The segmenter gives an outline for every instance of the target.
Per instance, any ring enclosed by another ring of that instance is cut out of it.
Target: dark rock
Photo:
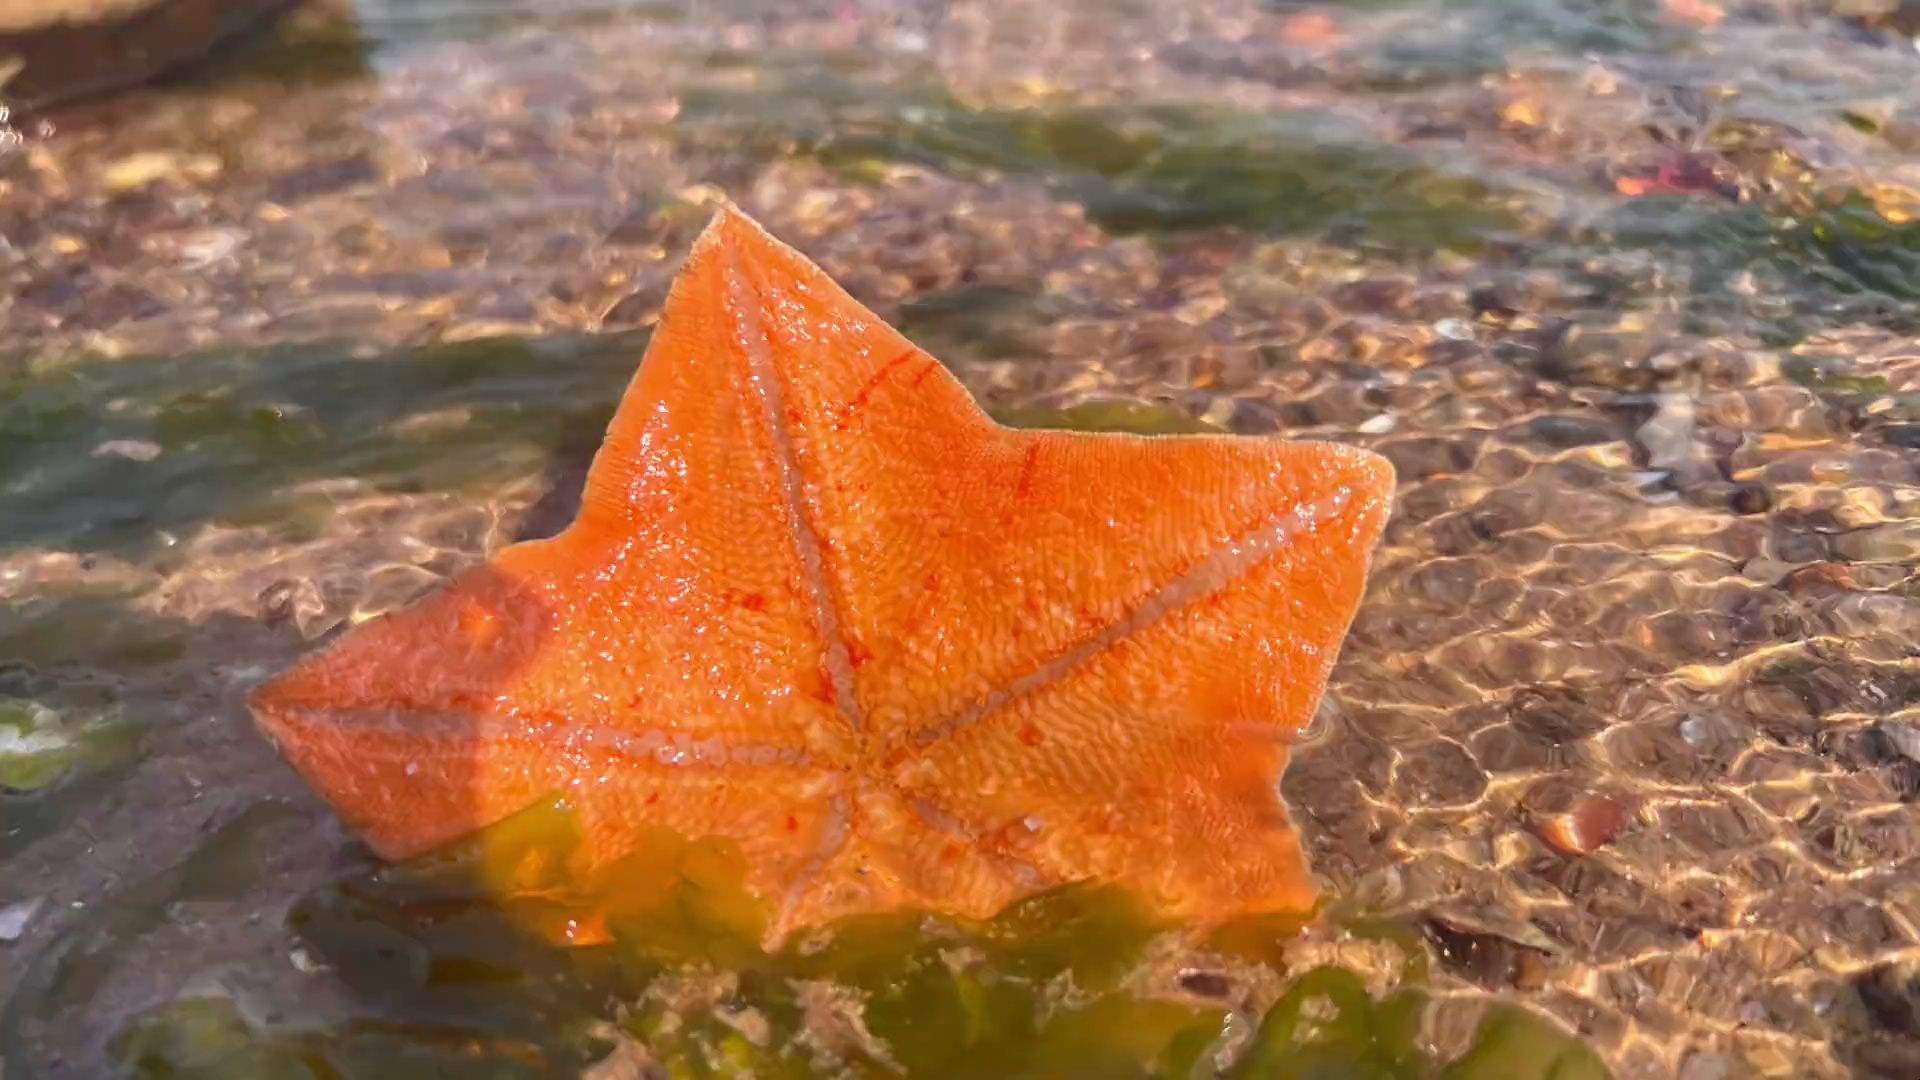
[[[1179,982],[1182,989],[1197,996],[1216,999],[1226,999],[1233,991],[1233,981],[1226,975],[1219,972],[1200,970],[1188,970],[1180,973]]]
[[[292,617],[297,583],[289,579],[281,579],[263,589],[257,597],[259,619],[269,626],[279,625]]]
[[[658,242],[664,232],[652,207],[642,207],[629,213],[608,232],[605,238],[607,243],[619,245],[641,245]]]
[[[1475,287],[1469,294],[1469,301],[1476,316],[1487,317],[1500,321],[1506,321],[1521,313],[1524,302],[1517,289],[1497,284]]]
[[[1562,450],[1617,441],[1623,436],[1609,421],[1595,417],[1559,414],[1550,414],[1533,418],[1520,425],[1510,433],[1513,441],[1539,444],[1557,450]]]
[[[1900,37],[1913,37],[1920,34],[1920,0],[1856,0],[1836,5],[1836,11],[1847,21],[1864,30]]]
[[[1464,438],[1444,438],[1416,436],[1382,442],[1374,448],[1392,462],[1399,475],[1405,479],[1423,479],[1444,474],[1464,472],[1470,469],[1478,455],[1479,447],[1475,440]]]
[[[16,111],[31,111],[136,84],[195,59],[290,5],[289,0],[40,0],[0,9],[0,100]]]
[[[1853,985],[1876,1025],[1887,1032],[1909,1038],[1920,1038],[1920,978],[1909,972],[1903,972],[1890,963],[1883,963],[1857,976]]]
[[[601,316],[602,326],[608,329],[630,328],[642,325],[657,316],[665,300],[665,289],[656,282],[649,282],[614,301]]]
[[[372,182],[378,177],[373,162],[366,154],[362,153],[307,165],[276,177],[268,186],[267,197],[271,202],[287,205]]]
[[[1894,149],[1907,153],[1920,152],[1920,110],[1909,106],[1895,111],[1880,128],[1880,135]]]
[[[1343,310],[1359,313],[1391,313],[1403,310],[1412,294],[1413,286],[1410,281],[1394,279],[1366,279],[1340,285],[1333,290],[1329,298],[1334,305]]]
[[[1447,365],[1458,364],[1478,358],[1484,354],[1485,349],[1478,341],[1442,339],[1428,344],[1424,350],[1428,365]]]
[[[1400,771],[1405,797],[1422,805],[1462,805],[1478,799],[1486,789],[1489,777],[1476,761],[1456,743],[1437,740],[1423,745],[1402,747]]]
[[[1543,984],[1551,955],[1542,949],[1522,944],[1498,933],[1467,925],[1443,915],[1430,915],[1420,927],[1443,965],[1456,974],[1488,989],[1524,988]]]
[[[1558,688],[1526,689],[1516,694],[1509,708],[1509,720],[1517,730],[1559,744],[1578,742],[1608,727],[1607,717],[1589,705],[1574,691]]]

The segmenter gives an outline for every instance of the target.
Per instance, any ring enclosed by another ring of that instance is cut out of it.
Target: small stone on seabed
[[[0,907],[0,941],[11,942],[23,936],[28,926],[44,904],[45,897],[33,897]]]
[[[294,947],[288,954],[289,961],[294,968],[303,974],[311,975],[327,970],[327,965],[315,960],[307,950],[301,947]]]
[[[145,440],[120,439],[107,441],[95,447],[91,455],[97,458],[112,457],[120,457],[135,461],[144,462],[155,460],[164,450],[156,443]]]
[[[1585,855],[1608,843],[1618,834],[1626,819],[1626,810],[1618,801],[1602,796],[1586,796],[1575,800],[1565,812],[1539,815],[1532,820],[1532,828],[1540,838],[1560,853],[1568,855]]]
[[[173,176],[186,175],[202,180],[218,175],[221,169],[219,159],[210,155],[195,155],[183,158],[170,153],[158,151],[140,151],[126,156],[108,165],[102,175],[103,184],[109,191],[122,192],[145,186],[157,180]]]
[[[1889,719],[1881,722],[1878,726],[1880,731],[1900,753],[1912,760],[1920,763],[1920,727],[1910,721]]]
[[[1706,719],[1696,716],[1691,716],[1679,723],[1679,731],[1683,740],[1690,746],[1697,748],[1706,744],[1712,740],[1714,733],[1712,725]]]
[[[1689,1056],[1681,1067],[1680,1074],[1681,1080],[1725,1080],[1732,1075],[1731,1062],[1724,1055],[1703,1053],[1697,1053]]]
[[[1226,998],[1233,990],[1233,982],[1227,975],[1217,972],[1202,970],[1186,970],[1180,974],[1179,979],[1181,988],[1198,996],[1210,998]]]

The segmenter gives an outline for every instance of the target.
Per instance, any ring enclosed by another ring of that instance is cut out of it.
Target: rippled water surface
[[[363,2],[315,6],[181,81],[34,122],[0,157],[0,1001],[4,1076],[656,1075],[955,1075],[1017,1063],[1042,1075],[1644,1077],[1920,1077],[1920,345],[1920,58],[1897,12],[1790,0],[1234,2]],[[994,412],[1018,424],[1295,434],[1370,445],[1399,467],[1398,506],[1315,737],[1297,753],[1282,786],[1336,910],[1303,937],[1256,924],[1195,944],[1099,892],[1053,896],[981,926],[879,919],[812,953],[758,955],[727,851],[663,842],[617,883],[616,946],[557,948],[552,927],[606,900],[528,889],[504,907],[473,887],[527,845],[565,843],[565,812],[538,808],[459,859],[381,871],[271,753],[239,706],[245,690],[340,627],[397,607],[511,540],[558,528],[685,249],[724,192],[949,364]]]

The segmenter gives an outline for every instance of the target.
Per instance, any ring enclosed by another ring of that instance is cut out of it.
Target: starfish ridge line
[[[505,717],[479,713],[441,716],[404,713],[391,710],[327,711],[326,722],[345,730],[401,734],[451,742],[477,742],[493,745],[521,742],[539,744],[555,739],[570,752],[607,751],[627,759],[630,763],[668,768],[820,767],[813,755],[804,746],[740,741],[716,734],[703,737],[656,727],[625,729],[606,725],[527,717]],[[409,749],[372,744],[355,751],[369,755],[410,756]]]
[[[771,345],[760,319],[761,291],[747,280],[748,268],[742,266],[735,246],[726,246],[724,274],[734,322],[734,337],[747,361],[749,382],[760,405],[773,448],[774,465],[779,477],[790,535],[811,598],[815,627],[824,644],[823,668],[831,687],[835,707],[857,734],[868,726],[855,692],[851,656],[827,582],[821,542],[807,511],[806,481],[801,473],[785,412],[783,388],[770,352]]]
[[[1299,536],[1313,532],[1340,514],[1351,503],[1351,490],[1341,487],[1323,499],[1278,513],[1263,524],[1201,557],[1188,570],[1155,589],[1125,614],[1085,636],[1027,672],[1012,679],[965,710],[916,730],[911,737],[915,747],[923,750],[942,739],[982,721],[1014,703],[1064,679],[1096,657],[1181,610],[1221,592],[1291,544]]]

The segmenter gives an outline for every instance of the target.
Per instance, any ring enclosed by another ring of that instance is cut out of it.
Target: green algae
[[[1223,429],[1174,407],[1132,400],[1095,400],[1063,408],[1032,407],[1003,410],[995,414],[995,419],[1009,427],[1055,429],[1085,432],[1111,432],[1141,435],[1194,434],[1221,434]]]
[[[190,998],[156,1009],[140,1017],[114,1039],[111,1054],[132,1076],[179,1078],[257,1077],[263,1080],[300,1080],[327,1075],[326,1066],[296,1040],[264,1040],[255,1026],[248,1023],[231,1000],[216,998]]]
[[[1568,1039],[1565,1035],[1530,1012],[1509,1006],[1492,1008],[1479,1026],[1474,1043],[1461,1057],[1441,1070],[1439,1080],[1491,1080],[1496,1077],[1506,1080],[1607,1080],[1610,1074],[1597,1054],[1589,1048]]]
[[[1166,232],[1231,225],[1261,234],[1324,233],[1404,252],[1446,249],[1475,252],[1519,223],[1505,196],[1482,181],[1433,169],[1399,149],[1344,130],[1327,116],[1311,112],[1265,114],[1165,105],[983,110],[938,98],[877,116],[847,117],[810,149],[825,164],[857,174],[872,161],[907,163],[963,175],[993,172],[1031,176],[1086,208],[1090,220],[1115,233]]]
[[[1920,297],[1920,222],[1889,220],[1866,194],[1854,192],[1824,204],[1802,217],[1783,236],[1783,247],[1819,281],[1842,292],[1874,294],[1905,303]]]
[[[143,552],[188,528],[211,523],[270,525],[296,537],[325,519],[333,500],[307,483],[344,476],[384,489],[491,492],[506,480],[535,475],[584,432],[603,429],[645,343],[640,339],[616,335],[581,339],[498,339],[395,351],[357,360],[342,346],[324,343],[181,358],[66,362],[0,382],[0,515],[7,545],[45,545],[80,551]]]
[[[34,700],[0,698],[0,790],[17,794],[38,792],[47,789],[75,774],[105,768],[130,756],[137,741],[136,733],[113,707],[56,709]]]
[[[1296,978],[1278,1002],[1268,1010],[1250,1051],[1235,1074],[1243,1077],[1294,1076],[1379,1078],[1383,1080],[1416,1080],[1431,1073],[1430,1064],[1417,1046],[1424,1000],[1418,990],[1401,988],[1376,1001],[1357,974],[1334,967],[1318,967]]]
[[[263,1022],[222,997],[187,997],[136,1017],[112,1042],[116,1061],[140,1077],[330,1077],[374,1074],[507,1077],[572,1074],[612,1055],[650,1062],[668,1077],[1102,1077],[1350,1078],[1354,1080],[1593,1080],[1607,1075],[1592,1052],[1525,1011],[1493,1008],[1469,1050],[1452,1063],[1437,1062],[1422,1044],[1424,958],[1409,953],[1397,983],[1382,989],[1337,966],[1292,973],[1261,1018],[1235,1012],[1227,1002],[1168,992],[1152,972],[1166,968],[1166,947],[1187,938],[1117,890],[1079,885],[1032,898],[987,921],[906,912],[849,919],[767,954],[758,944],[767,909],[746,891],[739,854],[726,844],[655,834],[614,865],[589,868],[576,861],[581,833],[563,802],[548,801],[420,861],[353,874],[306,897],[288,919],[308,963],[331,971],[356,997],[367,1014],[324,1022]],[[1300,929],[1297,921],[1247,920],[1187,949],[1183,963],[1243,973],[1221,942],[1270,957]],[[187,869],[118,909],[150,912],[160,893],[178,893],[205,874]],[[1420,950],[1416,935],[1355,918],[1355,934]],[[191,859],[227,865],[255,828],[236,823],[232,840]],[[59,1001],[84,991],[67,961],[55,983]],[[1252,1022],[1253,1035],[1230,1061],[1218,1056]],[[123,934],[146,924],[131,913],[107,920]]]
[[[1783,373],[1788,379],[1827,398],[1843,400],[1878,397],[1892,393],[1892,386],[1884,376],[1854,374],[1854,361],[1844,356],[1793,356],[1785,363]]]
[[[917,61],[880,71],[843,52],[769,48],[746,55],[711,55],[683,89],[680,111],[667,135],[686,151],[728,162],[713,171],[720,179],[781,158],[808,157],[857,182],[878,183],[903,164],[971,180],[1019,176],[1085,208],[1089,221],[1118,234],[1161,234],[1233,226],[1266,235],[1321,235],[1414,257],[1438,249],[1477,253],[1520,226],[1523,192],[1438,166],[1327,109],[1261,111],[1153,100],[1001,107],[974,106],[961,99],[937,69]]]
[[[464,1080],[515,1080],[555,1075],[554,1063],[528,1044],[456,1030],[442,1032],[364,1022],[346,1024],[324,1031],[274,1034],[248,1017],[234,1000],[221,997],[187,998],[144,1013],[111,1041],[110,1056],[128,1075],[146,1080],[330,1080],[374,1076],[460,1078]]]
[[[129,716],[117,689],[92,680],[57,677],[16,661],[0,666],[0,862],[63,826],[73,809],[112,786],[136,762],[144,729],[137,715]]]
[[[1715,319],[1743,308],[1756,271],[1769,279],[1767,318],[1755,330],[1765,341],[1786,347],[1825,327],[1850,321],[1908,331],[1920,325],[1912,313],[1912,301],[1920,297],[1920,222],[1890,219],[1866,192],[1851,190],[1822,198],[1778,199],[1734,205],[1685,194],[1650,196],[1627,201],[1593,227],[1570,233],[1568,257],[1581,257],[1599,249],[1638,250],[1657,254],[1667,266],[1684,267],[1693,298],[1688,314],[1702,330],[1712,331]]]
[[[176,620],[141,615],[128,607],[132,590],[56,585],[20,602],[0,603],[0,654],[12,663],[49,671],[90,666],[126,673],[180,658],[187,649],[191,631]]]
[[[1049,321],[1056,315],[1057,299],[1003,286],[967,285],[922,294],[905,302],[891,319],[898,332],[935,356],[954,358],[969,356],[1004,359],[1033,355],[1038,349],[1034,342]]]

